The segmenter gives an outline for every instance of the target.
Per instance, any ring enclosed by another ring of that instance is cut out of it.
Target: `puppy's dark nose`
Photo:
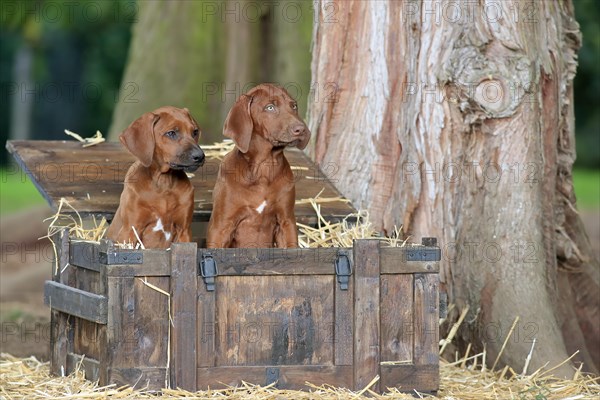
[[[291,131],[294,136],[298,136],[304,134],[306,131],[306,126],[303,124],[296,124],[291,127]]]
[[[199,148],[196,149],[195,148],[191,155],[193,161],[197,164],[201,164],[203,163],[205,159],[205,155],[203,151]]]

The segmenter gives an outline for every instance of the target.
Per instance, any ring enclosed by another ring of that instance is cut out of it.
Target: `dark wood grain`
[[[384,391],[388,388],[397,388],[404,392],[412,392],[414,395],[414,390],[421,392],[436,392],[439,388],[439,365],[381,365],[381,380],[382,390]]]
[[[44,288],[44,302],[53,309],[74,316],[98,323],[106,324],[107,320],[107,301],[106,297],[83,291],[79,289],[53,281],[46,281]]]
[[[437,365],[439,361],[438,349],[439,337],[439,329],[438,325],[439,313],[438,285],[439,277],[435,274],[416,274],[414,278],[414,350],[413,357],[415,365]]]
[[[335,273],[334,262],[337,256],[338,248],[299,249],[253,248],[243,248],[239,249],[200,249],[201,254],[208,253],[212,255],[217,264],[219,275],[226,276],[230,275],[234,276],[251,275],[263,276],[274,275],[330,275]]]
[[[353,361],[354,369],[354,390],[361,390],[370,383],[372,379],[379,375],[380,355],[380,273],[379,240],[354,240],[354,283],[355,287],[354,300],[354,357]],[[377,383],[370,388],[375,391],[379,391],[379,384]]]
[[[216,366],[298,365],[333,365],[334,316],[333,295],[333,276],[245,276],[219,277],[216,285],[215,350]]]
[[[166,368],[168,358],[167,354],[169,335],[169,307],[170,297],[145,284],[145,281],[169,294],[169,277],[129,278],[108,276],[109,314],[107,328],[107,340],[112,354],[111,367],[119,369],[154,368]],[[170,380],[168,375],[163,377],[163,385],[167,384]],[[110,375],[109,380],[115,383],[115,377]]]
[[[52,374],[59,375],[66,373],[67,363],[67,354],[73,349],[72,336],[72,327],[71,320],[67,314],[57,310],[51,310],[51,331],[50,368]],[[69,238],[66,230],[61,230],[51,237],[57,252],[55,262],[52,267],[52,275],[53,281],[71,286],[75,286],[76,276],[69,267],[65,268],[69,261]]]
[[[120,143],[108,142],[85,148],[78,142],[72,141],[8,141],[6,147],[20,166],[30,177],[40,192],[53,209],[57,208],[60,197],[66,198],[74,208],[83,214],[103,215],[111,218],[117,208],[125,174],[135,158],[124,149]],[[323,189],[321,197],[336,197],[341,196],[332,183],[336,179],[334,171],[327,178],[323,173],[305,154],[296,149],[286,150],[286,156],[292,166],[296,182],[296,199],[313,198]],[[195,200],[194,221],[208,221],[212,207],[212,192],[220,163],[217,159],[208,158],[204,166],[197,171],[192,179],[195,190]],[[321,213],[328,219],[340,219],[355,211],[347,202],[332,202],[321,204]],[[310,204],[296,205],[295,211],[297,219],[305,223],[316,223],[316,215]],[[293,169],[298,166],[305,169]]]
[[[413,274],[399,274],[397,275],[382,275],[381,280],[381,360],[383,362],[389,361],[412,363],[414,330],[413,325]]]
[[[439,273],[439,262],[429,261],[430,262],[418,261],[407,261],[406,253],[409,247],[389,247],[381,246],[381,274],[403,274],[426,273]]]
[[[197,319],[198,323],[197,332],[198,332],[197,339],[197,367],[211,367],[215,366],[216,356],[217,329],[216,322],[216,291],[208,291],[202,277],[198,275],[197,280]],[[197,385],[201,384],[198,379]]]
[[[276,387],[281,389],[298,390],[308,390],[307,382],[316,385],[329,384],[340,387],[352,387],[352,367],[348,366],[322,366],[316,365],[312,366],[292,365],[287,366],[251,366],[247,367],[229,366],[206,368],[197,368],[199,390],[214,389],[224,388],[225,385],[230,386],[240,385],[242,381],[262,385],[266,385],[266,372],[267,368],[276,368],[279,374],[279,378]]]
[[[171,362],[177,368],[171,368],[171,386],[192,391],[196,391],[196,368],[197,356],[196,352],[197,336],[197,306],[194,298],[197,291],[197,264],[196,260],[197,252],[196,243],[172,243],[171,248],[171,279],[170,283],[173,327],[173,331],[171,339]]]
[[[138,368],[112,368],[108,371],[111,377],[111,381],[118,387],[125,385],[133,387],[135,389],[140,389],[152,391],[158,391],[163,388],[165,388],[165,377],[168,373],[166,367],[140,367]]]

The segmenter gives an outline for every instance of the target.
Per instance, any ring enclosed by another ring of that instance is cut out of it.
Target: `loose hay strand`
[[[244,382],[238,387],[227,386],[223,388],[194,392],[179,389],[167,388],[158,393],[113,385],[101,386],[96,382],[86,381],[80,364],[74,372],[64,378],[50,375],[49,364],[41,362],[34,357],[17,358],[7,354],[0,354],[0,395],[8,399],[121,399],[125,400],[142,399],[176,399],[189,398],[198,399],[255,400],[262,399],[277,400],[282,399],[307,400],[312,399],[343,400],[376,398],[401,400],[419,398],[433,398],[449,400],[481,400],[523,398],[568,399],[587,400],[596,399],[600,394],[600,383],[598,377],[592,377],[582,374],[571,380],[567,380],[551,377],[513,376],[507,378],[496,372],[487,372],[483,373],[449,365],[442,361],[440,371],[440,390],[436,397],[420,393],[403,393],[398,388],[390,388],[388,393],[379,396],[370,390],[378,377],[374,378],[365,388],[358,392],[325,384],[319,386],[306,382],[306,388],[309,392],[276,389],[274,385],[260,386]]]

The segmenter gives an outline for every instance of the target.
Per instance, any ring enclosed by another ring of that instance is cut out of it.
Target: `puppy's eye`
[[[172,130],[168,131],[163,135],[171,139],[175,139],[177,136],[177,132],[173,131],[175,130]]]
[[[276,110],[275,106],[272,104],[268,104],[265,108],[266,111],[273,112]]]
[[[297,104],[295,103],[293,103],[291,107],[293,110],[297,110],[298,108]]]
[[[194,138],[198,137],[199,133],[199,130],[197,129],[195,129],[192,134]]]

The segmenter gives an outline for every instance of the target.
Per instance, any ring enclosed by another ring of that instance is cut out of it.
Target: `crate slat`
[[[355,263],[354,274],[355,295],[354,300],[354,390],[360,390],[369,384],[373,378],[379,375],[380,355],[380,258],[379,240],[356,240],[354,244],[354,259]],[[375,383],[371,390],[379,391],[379,384]]]
[[[197,246],[192,243],[173,243],[171,247],[172,256],[170,289],[172,309],[173,331],[171,342],[171,362],[178,367],[171,369],[171,386],[192,391],[196,390],[196,367],[197,357],[196,353],[197,335],[197,307],[195,302],[189,301],[189,293],[197,294],[197,267],[196,262]]]
[[[90,321],[102,324],[107,324],[107,301],[106,297],[87,292],[53,281],[46,281],[44,288],[44,302],[55,310]]]
[[[198,368],[197,371],[199,390],[205,390],[209,388],[222,388],[228,385],[240,385],[243,381],[262,385],[266,385],[268,381],[267,374],[267,369],[276,370],[278,378],[276,387],[286,388],[292,390],[307,390],[306,382],[316,385],[329,384],[333,382],[342,387],[352,387],[352,366],[318,366],[287,365],[285,366],[256,366],[248,367],[232,366],[210,367]]]

